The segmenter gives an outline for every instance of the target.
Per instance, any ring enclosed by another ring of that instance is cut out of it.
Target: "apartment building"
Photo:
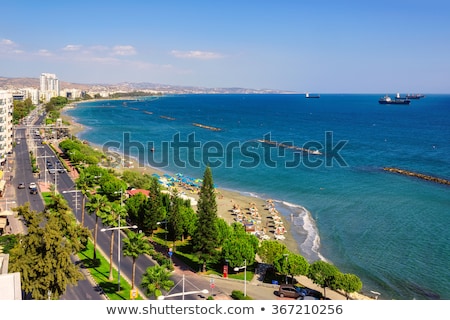
[[[42,73],[40,77],[40,96],[41,100],[45,102],[49,102],[52,97],[58,97],[60,94],[60,86],[59,81],[56,76],[55,74],[46,73]]]
[[[2,165],[5,163],[7,154],[12,151],[13,133],[12,115],[13,113],[13,94],[8,91],[0,90],[0,164]]]

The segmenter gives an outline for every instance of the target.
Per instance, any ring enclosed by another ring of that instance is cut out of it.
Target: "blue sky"
[[[0,77],[38,77],[42,72],[55,73],[61,81],[80,83],[148,82],[175,85],[210,87],[239,87],[257,89],[273,89],[319,93],[450,93],[450,2],[433,0],[421,1],[393,0],[389,1],[303,0],[177,1],[114,0],[40,1],[13,0],[1,3],[0,34]]]

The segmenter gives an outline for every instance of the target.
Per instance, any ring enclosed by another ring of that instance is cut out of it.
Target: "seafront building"
[[[12,151],[13,129],[12,119],[13,109],[13,94],[10,92],[1,90],[0,93],[0,165],[4,165],[6,161],[7,155]]]
[[[55,74],[46,73],[42,73],[40,77],[40,96],[41,100],[45,102],[49,102],[51,98],[60,96],[60,86],[59,81]]]
[[[12,152],[13,128],[12,122],[13,104],[13,94],[7,91],[0,90],[0,197],[3,197],[6,185],[6,181],[4,179],[4,171],[9,170],[7,160],[8,155]],[[4,232],[7,222],[7,216],[9,213],[2,210],[0,213],[0,235]]]

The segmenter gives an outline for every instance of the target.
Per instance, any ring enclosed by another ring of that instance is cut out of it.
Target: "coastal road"
[[[35,177],[32,171],[27,140],[31,143],[25,126],[16,127],[15,133],[16,145],[10,160],[12,166],[8,169],[10,173],[11,179],[8,183],[8,198],[15,199],[14,207],[21,206],[28,202],[31,210],[38,212],[42,212],[45,208],[43,200],[40,193],[36,194],[30,194],[28,186],[30,182],[38,183],[40,179]],[[87,271],[80,267],[80,271],[85,275],[84,279],[79,281],[76,286],[68,286],[66,292],[60,299],[63,300],[98,300],[105,299],[105,296],[101,294]],[[26,233],[26,228],[20,220],[15,219],[10,225],[14,226],[15,232],[22,232]],[[74,183],[68,178],[63,176],[62,179],[64,188]],[[25,185],[25,189],[17,189],[18,184],[23,182]],[[45,146],[48,154],[54,154],[48,146]],[[37,158],[38,163],[42,161],[41,169],[45,163],[43,159]],[[37,154],[41,154],[40,149],[38,149]]]
[[[15,188],[16,206],[21,206],[28,202],[30,205],[30,209],[40,212],[44,210],[44,205],[39,194],[30,194],[29,189],[29,185],[31,182],[38,183],[32,171],[31,163],[27,143],[26,128],[17,128],[15,134],[16,144],[13,156],[14,157],[13,166],[10,170],[14,172],[11,182],[11,187]],[[19,183],[25,183],[25,189],[17,189]]]
[[[28,137],[26,127],[17,127],[16,132],[16,139],[21,142],[15,147],[15,169],[14,184],[16,185],[20,182],[26,183],[27,189],[16,190],[17,206],[29,201],[31,209],[39,212],[45,210],[41,195],[31,195],[28,190],[28,182],[39,182],[56,184],[58,192],[63,195],[72,209],[78,221],[81,221],[81,205],[83,195],[75,187],[75,182],[66,172],[60,173],[49,173],[46,168],[47,159],[53,163],[58,161],[53,151],[48,145],[44,144],[39,136],[34,136],[32,131]],[[213,280],[209,277],[200,276],[180,263],[178,266],[175,261],[176,269],[171,278],[175,284],[170,293],[181,293],[184,286],[184,292],[208,289],[211,294],[222,299],[229,298],[233,290],[243,291],[244,283],[238,281],[217,279]],[[81,270],[86,277],[75,286],[68,286],[67,290],[61,298],[63,300],[87,300],[106,299],[90,275],[88,271],[80,266]],[[276,299],[273,288],[263,288],[247,283],[247,292],[254,299]],[[141,256],[137,259],[135,280],[138,287],[142,281],[143,276],[147,268],[156,265],[150,256]],[[98,231],[97,248],[105,257],[109,256],[110,236],[110,232],[102,232]],[[121,277],[131,283],[132,258],[121,255]],[[28,153],[28,147],[35,152],[41,172],[40,176],[35,177],[32,172],[30,159]],[[95,225],[95,217],[85,213],[84,224],[93,233]],[[116,268],[118,264],[117,255],[117,243],[114,243],[113,262]],[[190,300],[202,300],[207,297],[198,294],[185,297]],[[184,298],[180,296],[167,299],[180,300]],[[99,230],[104,227],[108,228],[100,223]],[[211,288],[211,281],[214,281],[214,288]],[[146,299],[144,293],[140,294]],[[122,239],[126,236],[122,234]]]

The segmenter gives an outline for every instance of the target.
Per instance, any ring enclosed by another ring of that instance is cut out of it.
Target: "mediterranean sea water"
[[[394,167],[450,180],[450,95],[426,95],[423,99],[411,100],[411,105],[380,105],[377,100],[385,94],[324,94],[318,99],[307,99],[302,95],[173,95],[125,100],[98,101],[79,104],[66,112],[87,128],[77,136],[95,144],[115,148],[171,174],[180,172],[200,179],[207,164],[211,166],[216,186],[276,201],[279,210],[289,219],[292,213],[294,220],[292,231],[301,253],[311,262],[321,258],[336,265],[342,272],[356,274],[363,282],[363,292],[370,295],[372,290],[380,293],[379,299],[450,299],[450,186],[384,171],[383,167]],[[321,155],[306,154],[294,149],[262,143],[261,139],[322,151]]]

